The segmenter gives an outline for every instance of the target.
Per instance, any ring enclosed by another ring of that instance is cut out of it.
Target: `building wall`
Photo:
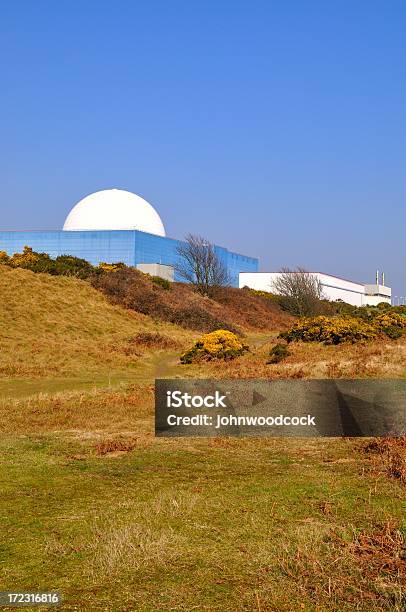
[[[47,253],[52,257],[68,254],[85,259],[94,265],[98,265],[101,261],[110,263],[119,261],[129,265],[134,265],[135,239],[134,231],[121,231],[26,231],[0,232],[0,250],[5,250],[10,256],[16,252],[21,252],[26,245],[32,247],[34,251]]]
[[[383,285],[377,284],[369,284],[365,285],[365,291],[367,295],[376,296],[385,296],[391,298],[391,288]]]
[[[258,273],[259,262],[257,258],[253,258],[218,247],[218,253],[228,270],[230,275],[231,283],[234,287],[239,287],[239,275],[241,272],[252,273]]]
[[[390,288],[380,286],[379,295],[367,295],[366,291],[366,287],[372,287],[369,285],[364,285],[322,273],[312,273],[320,280],[324,298],[332,301],[341,300],[354,306],[375,305],[381,302],[386,302],[390,304],[391,298],[391,292]],[[239,276],[239,287],[247,286],[253,289],[272,292],[276,293],[274,283],[281,274],[277,272],[261,272],[257,273],[241,273]]]
[[[318,273],[316,274],[322,286],[323,295],[327,300],[335,301],[339,299],[345,302],[356,306],[360,306],[364,305],[365,292],[365,288],[363,284],[357,283],[322,273]]]
[[[373,306],[375,306],[382,302],[387,302],[385,303],[391,304],[391,299],[386,296],[376,296],[366,295],[364,299],[364,305]]]
[[[182,242],[178,240],[150,234],[136,230],[99,230],[97,231],[0,231],[0,250],[4,250],[10,255],[23,250],[24,246],[30,246],[35,251],[48,253],[52,257],[67,254],[86,259],[95,266],[102,262],[122,262],[131,267],[141,263],[156,263],[174,266],[179,259],[177,248]],[[216,246],[216,252],[228,269],[232,286],[238,286],[238,278],[239,272],[254,272],[258,270],[258,259],[231,252],[223,247]],[[179,276],[175,271],[175,280],[182,280]]]
[[[174,279],[174,270],[173,266],[157,263],[140,263],[136,265],[137,269],[144,273],[148,274],[152,276],[157,276],[173,283]]]

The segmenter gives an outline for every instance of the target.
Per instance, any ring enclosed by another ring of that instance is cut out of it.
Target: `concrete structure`
[[[110,263],[122,262],[129,266],[160,265],[175,267],[179,259],[177,249],[182,241],[166,237],[163,224],[158,214],[150,204],[138,196],[122,190],[105,190],[88,196],[79,202],[68,215],[63,230],[39,231],[0,231],[0,249],[10,255],[23,250],[24,246],[30,246],[34,251],[47,253],[54,258],[60,255],[71,255],[85,259],[94,265],[104,262]],[[227,268],[232,285],[238,287],[238,276],[240,272],[257,272],[259,259],[232,252],[225,247],[215,246],[215,250],[219,258]],[[173,280],[182,280],[175,271]]]
[[[378,284],[371,285],[358,283],[323,273],[317,272],[312,272],[313,276],[317,278],[320,282],[324,298],[333,301],[339,300],[355,306],[376,305],[381,302],[391,303],[391,288]],[[253,289],[277,293],[276,292],[274,283],[282,273],[276,272],[259,272],[253,273],[241,272],[239,275],[239,287],[247,286]]]
[[[169,281],[172,282],[174,281],[174,270],[173,266],[161,264],[154,264],[156,263],[149,264],[145,263],[137,264],[137,269],[144,273],[148,274],[152,276],[157,276]]]

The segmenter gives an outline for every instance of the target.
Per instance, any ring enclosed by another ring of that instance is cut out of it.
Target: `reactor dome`
[[[137,230],[165,237],[165,230],[161,218],[152,205],[136,194],[121,189],[109,189],[93,193],[80,200],[73,208],[65,220],[63,230],[68,231],[91,230]]]

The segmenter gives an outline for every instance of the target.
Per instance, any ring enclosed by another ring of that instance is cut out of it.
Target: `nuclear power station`
[[[92,193],[78,202],[69,213],[61,230],[45,231],[0,231],[0,249],[10,255],[23,250],[24,246],[30,246],[34,251],[47,253],[52,257],[71,255],[85,259],[94,265],[104,262],[122,262],[127,265],[136,267],[142,271],[171,280],[182,280],[175,271],[180,257],[177,249],[184,242],[166,236],[164,224],[155,208],[139,195],[120,189],[109,189]],[[375,305],[381,302],[391,303],[391,289],[385,286],[384,275],[373,284],[362,284],[319,272],[312,272],[321,285],[323,297],[330,300],[340,300],[357,306]],[[215,245],[215,251],[227,270],[231,284],[236,287],[247,287],[273,293],[279,272],[258,272],[259,263],[257,258],[233,252],[224,247]]]
[[[104,262],[122,262],[129,266],[134,266],[142,271],[161,276],[170,280],[181,280],[176,274],[176,265],[179,259],[178,248],[183,241],[167,237],[163,223],[159,215],[152,205],[136,194],[121,189],[110,189],[92,193],[77,203],[67,216],[62,230],[44,231],[0,231],[0,250],[4,250],[9,255],[22,251],[25,245],[32,247],[34,251],[48,253],[52,258],[61,255],[71,255],[85,259],[94,265]],[[215,250],[219,258],[227,268],[231,284],[238,287],[240,272],[258,272],[258,259],[230,251],[224,247],[215,245]]]

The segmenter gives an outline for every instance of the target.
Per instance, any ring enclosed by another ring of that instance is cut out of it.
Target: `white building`
[[[322,288],[323,298],[333,301],[339,300],[355,306],[376,305],[381,302],[391,303],[391,288],[384,285],[384,279],[382,279],[382,284],[379,284],[378,275],[376,284],[361,284],[327,274],[313,271],[312,275],[318,279]],[[254,273],[248,272],[243,272],[239,274],[239,288],[248,287],[257,290],[265,291],[277,294],[274,284],[276,280],[281,274],[280,272],[260,272]]]

